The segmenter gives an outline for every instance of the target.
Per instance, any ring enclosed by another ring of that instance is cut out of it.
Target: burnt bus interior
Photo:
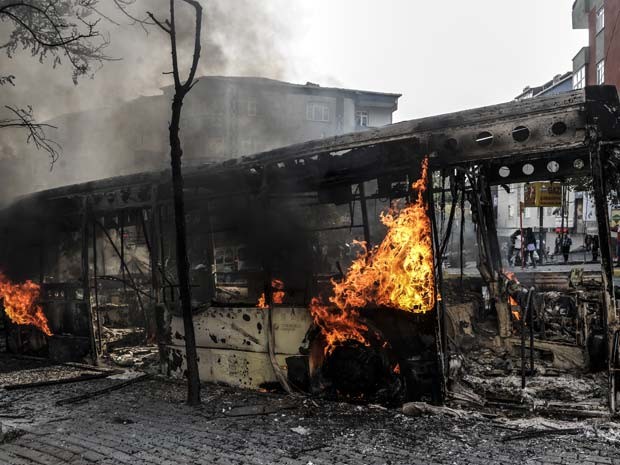
[[[614,185],[620,156],[620,107],[616,90],[609,86],[596,86],[564,94],[403,122],[368,131],[312,141],[221,163],[184,169],[195,331],[202,379],[252,387],[277,385],[335,397],[388,404],[421,399],[442,402],[454,387],[454,356],[462,352],[473,320],[491,322],[494,344],[521,353],[523,376],[526,358],[547,354],[563,365],[570,370],[607,370],[609,378],[608,408],[615,410],[619,343],[606,197]],[[33,327],[5,321],[0,333],[8,351],[65,360],[97,362],[122,344],[157,348],[163,374],[183,376],[184,339],[176,286],[174,224],[169,174],[165,172],[138,174],[54,189],[24,197],[0,213],[0,267],[15,282],[31,279],[42,286],[41,303],[53,334],[48,337]],[[557,181],[578,176],[592,178],[602,255],[602,270],[593,276],[571,275],[571,286],[551,282],[549,278],[506,274],[497,236],[491,191],[494,186],[541,180]],[[411,187],[422,176],[429,187],[423,194],[432,246],[434,305],[422,313],[372,304],[354,310],[355,317],[374,338],[342,341],[328,353],[321,318],[308,311],[317,295],[327,298],[363,249],[359,241],[375,246],[383,242],[387,228],[378,218],[395,202],[405,205],[418,195]],[[561,317],[562,330],[575,338],[554,338],[552,329],[560,320],[540,311],[558,287],[572,295],[570,315]],[[477,257],[479,277],[465,277],[460,269],[465,255]],[[475,293],[475,309],[464,318],[467,294]],[[462,244],[467,230],[473,240]],[[422,167],[428,159],[428,174]]]

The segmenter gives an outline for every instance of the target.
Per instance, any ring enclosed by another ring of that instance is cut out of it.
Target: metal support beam
[[[615,414],[616,406],[617,376],[613,362],[614,357],[610,356],[614,350],[613,343],[617,338],[615,334],[614,325],[616,318],[615,297],[613,281],[613,264],[611,251],[607,196],[607,189],[604,172],[604,147],[597,143],[592,145],[590,153],[596,212],[598,227],[600,251],[603,271],[604,292],[605,305],[601,316],[607,339],[609,380],[609,407],[611,412]]]
[[[158,197],[158,191],[157,186],[153,186],[151,198],[152,200],[152,204],[150,212],[150,220],[149,224],[150,230],[150,236],[148,241],[150,252],[150,260],[152,283],[153,300],[156,304],[160,302],[161,296],[160,255],[160,232]]]
[[[444,299],[436,299],[435,307],[437,316],[435,332],[437,352],[438,370],[440,375],[439,384],[441,403],[445,399],[447,388],[446,382],[448,365],[447,360],[447,333],[446,329],[447,315]],[[427,194],[428,213],[430,217],[431,221],[433,248],[435,256],[435,280],[436,295],[442,295],[443,289],[442,257],[440,255],[441,244],[438,233],[436,217],[434,197],[431,189],[432,183],[432,170],[429,170],[427,182],[428,189]]]
[[[365,185],[363,182],[358,184],[359,192],[359,196],[363,225],[364,239],[366,243],[367,249],[371,248],[369,221],[367,207],[365,189]]]
[[[92,323],[93,319],[90,297],[89,259],[89,230],[90,208],[90,204],[87,197],[83,199],[83,206],[81,228],[82,247],[81,254],[81,263],[82,267],[81,272],[81,278],[83,290],[83,299],[88,313],[89,329],[89,334],[91,349],[91,356],[93,364],[97,364],[97,353],[95,337]]]
[[[98,256],[96,226],[93,220],[92,227],[92,241],[93,263],[93,279],[97,324],[98,348],[100,354],[102,351],[102,327],[101,322],[99,301],[98,288],[98,265],[97,254]]]

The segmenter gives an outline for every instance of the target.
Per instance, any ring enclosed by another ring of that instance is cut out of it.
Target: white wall
[[[519,205],[524,199],[524,184],[514,184],[510,186],[512,192],[508,193],[501,187],[498,188],[497,205],[497,228],[499,236],[507,236],[520,227],[519,209]],[[543,227],[552,229],[561,226],[561,216],[553,214],[553,211],[560,207],[543,207]],[[538,228],[540,224],[539,212],[539,208],[525,208],[523,216],[523,228],[527,227]],[[569,192],[567,210],[568,218],[565,218],[565,227],[574,227],[575,192]]]

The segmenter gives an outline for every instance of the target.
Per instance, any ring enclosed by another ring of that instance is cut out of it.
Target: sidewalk
[[[291,400],[284,395],[205,385],[203,389],[203,403],[198,409],[184,405],[185,386],[158,379],[143,382],[82,403],[59,407],[54,404],[57,400],[108,386],[113,380],[103,379],[52,387],[46,387],[17,391],[0,391],[0,419],[5,435],[0,444],[0,463],[14,465],[100,464],[157,465],[196,464],[212,465],[255,464],[317,465],[476,464],[620,464],[620,448],[612,441],[620,435],[599,425],[574,434],[519,436],[551,421],[539,419],[490,419],[474,413],[466,413],[461,417],[438,416],[410,418],[395,410],[299,398]],[[255,406],[268,406],[276,411],[269,414],[258,414]],[[582,423],[563,423],[560,428],[581,428]]]

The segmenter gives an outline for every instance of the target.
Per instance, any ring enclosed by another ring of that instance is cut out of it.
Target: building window
[[[604,84],[605,80],[605,60],[603,59],[597,63],[596,68],[597,84],[599,85]]]
[[[306,119],[311,121],[328,122],[330,121],[330,109],[328,105],[321,103],[312,102],[307,104],[306,109]]]
[[[369,125],[369,116],[368,111],[357,111],[356,114],[356,122],[357,126],[362,127],[368,127]]]
[[[573,75],[573,89],[581,89],[585,87],[585,77],[586,71],[585,66],[581,66]]]
[[[509,218],[513,218],[514,216],[514,209],[513,205],[508,205],[508,214]]]
[[[596,18],[596,32],[597,34],[604,29],[605,25],[605,13],[604,6],[603,6],[597,11]]]

